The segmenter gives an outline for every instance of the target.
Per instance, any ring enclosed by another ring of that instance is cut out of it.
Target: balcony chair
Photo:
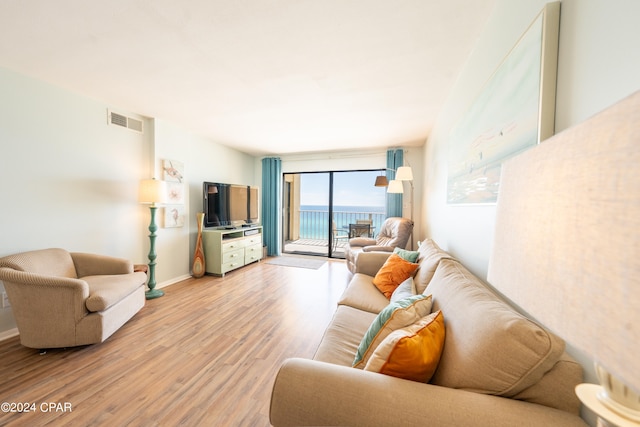
[[[374,232],[373,221],[372,219],[356,219],[356,224],[368,224],[370,228],[368,237],[373,237]],[[358,236],[353,236],[356,237]]]
[[[357,224],[349,224],[349,239],[360,237],[367,237],[367,238],[371,237],[371,224],[355,223]]]
[[[396,246],[404,249],[411,235],[414,225],[413,221],[407,218],[391,217],[385,220],[381,226],[379,232],[375,238],[359,237],[353,238],[349,240],[345,248],[345,257],[349,270],[353,273],[357,273],[357,257],[360,252],[392,252]]]
[[[335,253],[338,247],[341,247],[347,243],[349,239],[349,234],[337,228],[335,220],[332,223],[332,235],[333,233],[332,240],[333,242],[332,253]]]
[[[22,344],[26,347],[42,349],[69,347],[98,343],[107,339],[144,306],[146,274],[140,271],[134,272],[133,264],[125,259],[82,253],[70,253],[63,249],[53,248],[15,254],[0,259],[0,275],[11,304]]]

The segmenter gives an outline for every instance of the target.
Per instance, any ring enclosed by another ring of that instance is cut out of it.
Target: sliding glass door
[[[367,171],[339,171],[284,174],[283,239],[284,253],[292,253],[343,258],[345,245],[350,235],[374,236],[385,217],[385,187],[374,187],[375,178],[383,172],[377,169]]]

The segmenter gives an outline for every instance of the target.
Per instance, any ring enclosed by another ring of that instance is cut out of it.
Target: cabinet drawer
[[[245,264],[247,264],[261,259],[262,257],[262,245],[260,244],[256,244],[245,248]]]
[[[222,252],[224,253],[234,251],[245,247],[245,241],[242,239],[233,239],[222,244]]]
[[[225,273],[235,269],[243,266],[244,264],[244,260],[242,259],[236,258],[228,262],[223,263],[221,266],[221,272],[224,276]]]
[[[238,249],[236,250],[232,250],[223,252],[222,257],[222,263],[237,262],[238,262],[242,263],[244,259],[244,250],[242,249]]]
[[[245,242],[247,247],[248,246],[258,245],[262,246],[262,241],[261,234],[257,234],[247,237],[245,237]]]

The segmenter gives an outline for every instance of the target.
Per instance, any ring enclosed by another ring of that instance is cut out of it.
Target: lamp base
[[[593,411],[596,415],[610,424],[612,424],[617,427],[636,427],[640,426],[640,423],[611,410],[609,407],[602,403],[602,402],[598,396],[603,390],[601,385],[584,383],[577,386],[575,390],[578,397],[583,404]]]
[[[640,426],[640,412],[627,407],[617,402],[610,397],[604,388],[597,393],[597,398],[606,406],[611,410],[615,412],[624,417],[636,422]]]
[[[164,296],[164,291],[163,291],[159,289],[153,289],[145,292],[145,297],[147,300],[152,299],[158,298]]]

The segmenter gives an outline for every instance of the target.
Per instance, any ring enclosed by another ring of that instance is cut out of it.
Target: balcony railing
[[[300,228],[299,233],[300,239],[328,239],[329,216],[329,212],[325,210],[299,210],[300,218]],[[365,211],[361,212],[353,211],[333,211],[334,224],[336,229],[345,231],[348,230],[349,224],[357,223],[357,220],[370,220],[372,223],[372,229],[375,235],[387,216],[382,212],[371,212]]]

